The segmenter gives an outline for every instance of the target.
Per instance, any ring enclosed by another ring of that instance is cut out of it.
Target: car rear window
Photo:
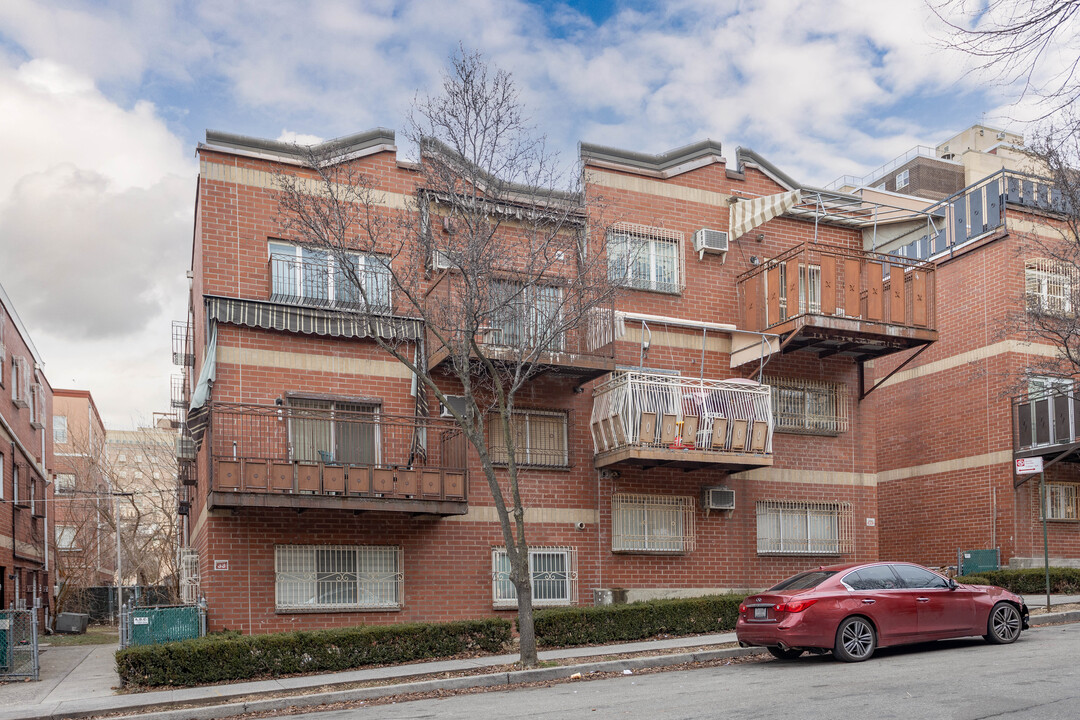
[[[817,570],[801,573],[787,579],[770,588],[767,592],[773,592],[810,589],[815,587],[828,578],[834,575],[834,571]]]

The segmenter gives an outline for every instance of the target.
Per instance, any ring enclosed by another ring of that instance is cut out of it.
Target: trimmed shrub
[[[159,645],[132,647],[116,653],[117,671],[125,686],[190,686],[301,673],[344,671],[372,665],[397,664],[419,660],[447,657],[468,652],[499,653],[507,648],[511,639],[511,623],[504,619],[490,619],[434,624],[409,624],[355,627],[258,635],[238,635],[230,633]]]
[[[958,582],[974,584],[997,585],[1018,594],[1037,594],[1046,592],[1045,573],[1044,568],[1027,568],[1023,569],[1009,569],[981,572],[976,576],[957,577]],[[1055,594],[1080,594],[1080,568],[1049,567],[1050,591]]]
[[[659,600],[616,605],[543,609],[536,612],[534,620],[538,647],[575,646],[637,640],[663,635],[676,636],[730,631],[734,629],[743,595],[713,595],[692,598]]]

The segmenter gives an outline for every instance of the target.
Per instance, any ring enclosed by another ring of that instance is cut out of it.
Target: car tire
[[[987,634],[983,637],[989,642],[995,644],[1009,644],[1015,642],[1019,636],[1022,628],[1022,620],[1019,610],[1012,604],[1008,602],[999,602],[992,607],[987,623]]]
[[[858,616],[851,616],[841,622],[837,630],[833,652],[835,658],[845,662],[860,662],[869,659],[876,649],[876,633],[870,621],[864,617]]]
[[[800,649],[790,648],[782,648],[778,646],[768,646],[767,649],[775,658],[782,660],[792,660],[796,659],[802,655],[804,651]]]

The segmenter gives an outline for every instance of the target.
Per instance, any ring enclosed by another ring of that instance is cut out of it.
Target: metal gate
[[[206,635],[206,606],[205,601],[192,605],[145,607],[134,607],[129,603],[122,608],[120,627],[120,649],[133,646],[160,644],[196,638]]]
[[[39,662],[37,617],[35,609],[26,610],[0,610],[0,681],[16,679],[39,679]]]

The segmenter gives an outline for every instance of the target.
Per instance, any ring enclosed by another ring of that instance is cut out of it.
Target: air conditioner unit
[[[460,266],[460,253],[452,251],[445,251],[437,249],[432,249],[431,263],[433,270],[443,270],[452,269]]]
[[[1002,131],[997,133],[996,138],[999,140],[1004,140],[1006,137],[1006,133]]]
[[[694,247],[695,251],[699,252],[699,259],[702,258],[705,252],[721,254],[722,260],[728,250],[728,233],[723,231],[708,229],[700,229],[694,233],[693,238]]]
[[[468,407],[466,396],[447,395],[446,397],[446,403],[462,416],[466,414]],[[440,417],[448,418],[453,416],[446,404],[440,403]]]
[[[702,504],[706,510],[734,510],[735,504],[735,491],[724,487],[704,487],[702,491],[703,493]]]

